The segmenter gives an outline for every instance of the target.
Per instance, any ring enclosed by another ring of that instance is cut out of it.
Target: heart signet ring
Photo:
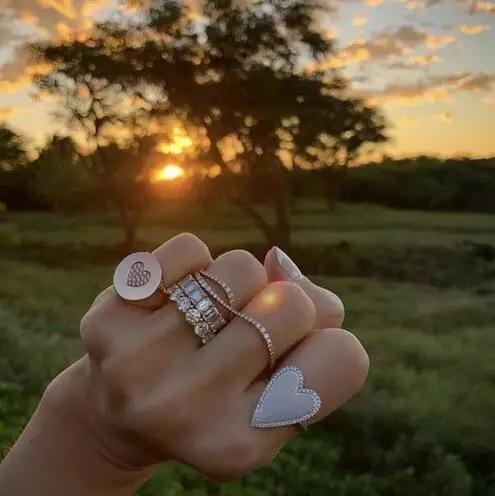
[[[151,253],[145,252],[138,252],[130,255],[123,259],[117,267],[114,273],[113,281],[115,289],[119,296],[126,300],[136,301],[145,299],[152,295],[160,286],[162,282],[162,268],[158,261]]]

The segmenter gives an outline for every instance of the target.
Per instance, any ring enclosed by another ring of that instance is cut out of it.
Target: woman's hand
[[[293,426],[270,429],[257,429],[250,425],[251,415],[270,375],[267,371],[268,355],[263,341],[253,327],[236,317],[211,341],[203,347],[174,304],[166,301],[164,293],[157,293],[147,300],[132,304],[121,300],[110,287],[98,297],[82,321],[81,332],[88,355],[50,386],[51,403],[59,405],[69,401],[76,405],[102,457],[119,470],[132,474],[140,481],[156,463],[170,459],[179,460],[196,468],[210,477],[221,481],[239,477],[273,459],[287,440],[299,431]],[[353,335],[339,329],[343,319],[343,305],[334,294],[310,283],[280,250],[272,249],[267,256],[265,267],[246,251],[230,251],[213,261],[206,245],[193,235],[182,234],[168,241],[153,253],[162,265],[165,284],[170,284],[196,270],[209,266],[209,272],[224,280],[235,291],[238,308],[260,322],[270,332],[278,362],[277,368],[293,364],[304,372],[305,385],[318,392],[322,402],[321,410],[311,421],[318,421],[340,406],[358,391],[367,374],[368,360],[365,351]]]

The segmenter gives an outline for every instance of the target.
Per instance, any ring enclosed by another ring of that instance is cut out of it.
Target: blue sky
[[[495,0],[325,0],[333,12],[320,22],[329,35],[334,37],[337,54],[325,63],[330,67],[338,67],[350,81],[352,91],[383,110],[388,120],[392,139],[384,152],[397,156],[422,154],[484,156],[495,155],[495,140],[492,135],[495,124]],[[109,14],[119,6],[117,0],[0,0],[0,118],[38,144],[62,126],[51,115],[57,103],[50,101],[36,101],[31,97],[35,92],[29,83],[29,74],[34,70],[20,48],[28,40],[40,37],[63,37],[72,32],[88,29],[97,19]]]

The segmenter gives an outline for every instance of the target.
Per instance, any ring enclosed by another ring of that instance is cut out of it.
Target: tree
[[[26,153],[23,142],[20,136],[3,124],[0,123],[0,170],[7,171],[12,170],[26,162]]]
[[[357,99],[346,96],[346,83],[332,70],[324,70],[322,63],[334,53],[331,45],[315,22],[323,9],[316,1],[298,0],[262,0],[254,2],[235,2],[231,0],[206,0],[197,5],[198,12],[192,13],[186,2],[177,0],[160,0],[135,21],[123,20],[98,26],[90,38],[85,40],[38,46],[42,59],[53,66],[52,72],[40,80],[42,87],[59,94],[74,93],[89,82],[98,88],[111,88],[112,96],[139,101],[139,113],[151,116],[174,116],[201,130],[209,145],[196,157],[200,163],[220,166],[225,180],[225,195],[253,219],[270,243],[290,249],[290,190],[288,186],[287,167],[298,165],[302,167],[331,167],[335,161],[318,160],[322,153],[347,156],[346,165],[365,143],[382,141],[384,127],[380,115]],[[259,208],[254,201],[254,195],[270,210]]]
[[[86,156],[84,160],[86,166],[98,183],[101,195],[107,198],[116,211],[124,233],[123,246],[124,250],[131,250],[135,246],[142,202],[142,181],[143,171],[151,162],[155,142],[153,138],[148,136],[145,117],[149,115],[151,108],[149,102],[136,91],[128,93],[119,85],[86,70],[78,70],[77,65],[70,67],[62,62],[67,50],[64,45],[40,45],[33,48],[41,56],[54,61],[55,65],[54,69],[48,76],[38,78],[37,82],[41,90],[57,95],[62,101],[56,116],[66,122],[70,131],[82,141]],[[71,54],[77,58],[91,56],[88,40],[83,42],[75,40],[70,45]],[[98,61],[92,69],[96,70]]]
[[[39,197],[53,208],[59,211],[72,207],[80,206],[83,197],[87,195],[90,185],[88,170],[77,150],[72,138],[55,136],[41,151],[38,157],[31,165],[35,171],[33,186]]]
[[[153,159],[153,151],[156,145],[154,137],[140,137],[125,147],[121,147],[114,143],[99,147],[88,159],[90,169],[98,180],[103,195],[106,195],[117,211],[124,233],[124,249],[128,251],[134,247],[137,240],[137,233],[140,222],[140,214],[148,196],[146,190],[148,183],[145,171],[147,172]]]

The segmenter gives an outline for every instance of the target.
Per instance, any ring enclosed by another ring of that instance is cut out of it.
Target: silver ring
[[[208,324],[212,332],[216,332],[220,329],[224,327],[227,323],[211,299],[201,287],[196,279],[192,275],[188,275],[178,283],[188,297],[191,301],[202,317]]]
[[[188,275],[180,281],[168,287],[165,291],[171,301],[175,302],[179,310],[184,313],[186,321],[193,326],[195,334],[200,338],[204,345],[211,340],[219,330],[223,328],[227,323],[214,303],[208,295],[201,287],[196,279],[193,275]]]

